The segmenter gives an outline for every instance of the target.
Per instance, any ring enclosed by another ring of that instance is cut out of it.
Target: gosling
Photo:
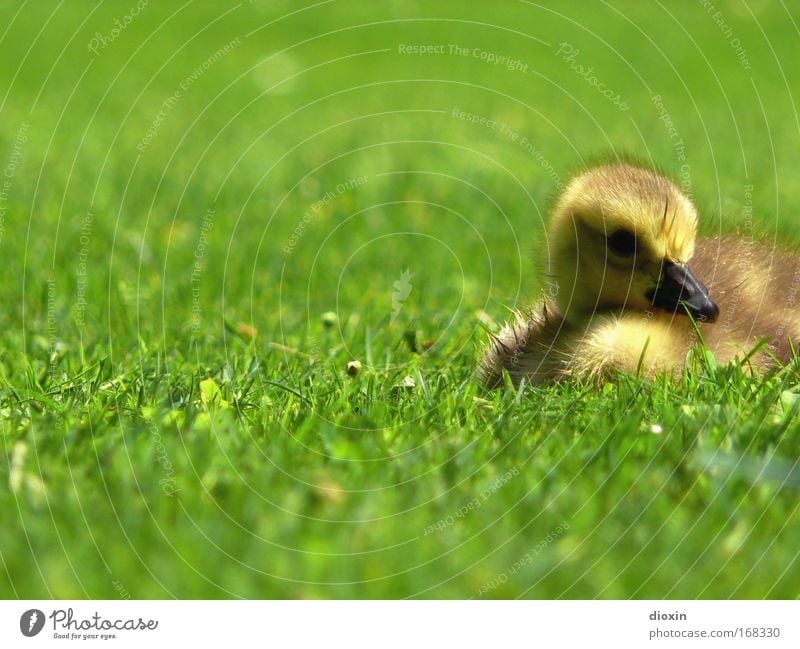
[[[670,180],[650,170],[622,162],[590,169],[572,179],[554,207],[547,237],[551,294],[492,338],[479,367],[483,382],[492,388],[502,384],[505,369],[516,386],[523,379],[536,385],[575,376],[604,380],[619,371],[653,378],[660,374],[676,375],[684,370],[691,348],[702,342],[719,363],[746,359],[746,366],[759,371],[791,359],[793,342],[800,338],[800,258],[765,245],[728,237],[696,240],[698,213],[691,200]]]

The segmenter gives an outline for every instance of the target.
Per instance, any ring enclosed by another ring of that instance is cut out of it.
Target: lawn
[[[595,3],[327,2],[59,2],[39,0],[0,6],[0,252],[7,266],[0,293],[0,596],[29,598],[709,598],[800,597],[800,442],[798,364],[759,380],[698,354],[683,380],[650,383],[625,375],[603,386],[577,383],[486,392],[473,375],[487,333],[548,288],[537,275],[548,205],[570,174],[591,160],[625,152],[664,168],[700,205],[704,233],[737,232],[789,246],[800,244],[798,7],[766,2]]]

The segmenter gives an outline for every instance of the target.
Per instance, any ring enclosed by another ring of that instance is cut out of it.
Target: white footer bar
[[[498,647],[510,642],[519,647],[535,647],[547,643],[616,648],[653,646],[740,647],[800,647],[800,601],[320,601],[6,601],[0,602],[0,647],[97,646],[157,648],[187,646],[187,642],[227,646],[379,648],[440,647]]]

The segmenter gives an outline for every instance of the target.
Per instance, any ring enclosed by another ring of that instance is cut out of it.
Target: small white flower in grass
[[[408,390],[412,390],[416,387],[416,383],[413,377],[409,376],[405,376],[402,380],[396,387]]]
[[[661,434],[663,433],[663,429],[661,425],[659,424],[651,424],[650,427],[650,432],[654,434]]]
[[[406,393],[414,391],[416,387],[416,382],[413,377],[409,376],[405,376],[401,382],[392,386],[391,391],[394,395],[406,392]]]

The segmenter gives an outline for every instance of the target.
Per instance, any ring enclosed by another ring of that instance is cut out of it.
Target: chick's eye
[[[619,255],[626,256],[632,255],[636,252],[637,244],[636,236],[630,232],[625,230],[617,230],[607,238],[608,246],[612,251]]]

